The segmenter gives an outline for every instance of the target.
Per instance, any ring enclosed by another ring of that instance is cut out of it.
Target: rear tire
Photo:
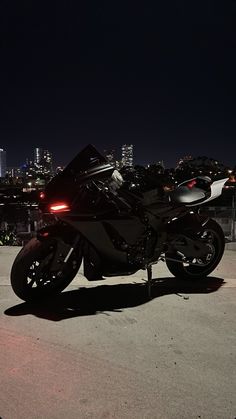
[[[73,250],[66,264],[62,261],[60,268],[55,271],[50,270],[50,266],[55,252],[56,243],[56,239],[46,240],[42,242],[33,237],[22,249],[17,256],[12,266],[11,273],[11,283],[13,290],[18,297],[25,301],[29,301],[46,297],[60,292],[68,286],[77,273],[82,261],[82,255],[77,256]]]
[[[204,227],[203,233],[209,237],[211,237],[211,240],[209,246],[213,252],[212,256],[208,263],[205,262],[204,266],[197,265],[187,265],[183,263],[178,255],[171,255],[171,257],[179,258],[180,262],[176,262],[171,260],[166,259],[166,264],[170,272],[176,277],[180,279],[192,280],[196,280],[203,279],[208,275],[216,268],[220,261],[223,255],[225,246],[225,239],[223,231],[219,224],[215,220],[210,219]],[[165,255],[168,257],[168,254]]]

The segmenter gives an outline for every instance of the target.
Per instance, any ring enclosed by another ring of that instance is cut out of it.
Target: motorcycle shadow
[[[151,300],[167,295],[174,294],[185,299],[190,298],[180,294],[203,294],[215,292],[221,287],[224,282],[223,278],[213,277],[209,277],[201,281],[193,282],[181,281],[174,278],[168,277],[154,280],[151,290],[151,298],[148,294],[148,288],[146,283],[135,283],[108,285],[102,285],[86,288],[85,287],[74,290],[65,291],[57,295],[40,302],[22,303],[7,309],[4,313],[9,316],[18,316],[30,314],[53,321],[58,321],[79,316],[85,316],[99,314],[105,312],[122,312],[125,308],[138,306],[147,303]]]

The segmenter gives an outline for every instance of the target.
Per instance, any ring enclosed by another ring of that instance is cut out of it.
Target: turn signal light
[[[50,212],[54,213],[59,212],[63,212],[70,211],[70,208],[68,204],[61,202],[59,203],[55,203],[51,205],[50,204],[49,210],[50,208]]]

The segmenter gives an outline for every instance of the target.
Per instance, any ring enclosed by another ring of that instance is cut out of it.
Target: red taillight
[[[45,197],[45,193],[44,192],[40,192],[39,197],[39,198],[43,200]]]
[[[187,187],[190,189],[192,189],[196,184],[197,182],[194,178],[193,180],[187,183]]]
[[[61,203],[57,203],[51,204],[49,208],[50,212],[54,213],[57,212],[61,212],[70,211],[70,209],[69,205],[63,202],[59,202]]]

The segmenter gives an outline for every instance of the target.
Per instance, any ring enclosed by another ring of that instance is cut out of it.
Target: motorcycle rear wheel
[[[73,251],[66,263],[62,262],[60,267],[55,271],[50,271],[50,266],[55,252],[56,244],[56,239],[42,242],[34,238],[26,244],[18,254],[12,266],[11,273],[11,283],[13,290],[18,297],[25,301],[29,301],[49,296],[60,292],[66,288],[73,279],[78,271],[82,261],[82,255],[78,257]]]
[[[171,260],[166,259],[166,264],[169,270],[175,277],[179,279],[192,280],[198,280],[203,279],[207,276],[216,268],[220,261],[223,255],[225,246],[225,239],[223,231],[219,224],[215,220],[210,219],[205,226],[205,228],[201,235],[204,241],[204,235],[208,237],[209,243],[209,250],[210,248],[212,253],[208,263],[206,259],[201,267],[201,260],[197,261],[196,265],[194,264],[186,264],[181,261],[181,257],[176,254],[175,259],[179,258],[179,262]],[[166,258],[168,258],[168,254],[166,254]]]

